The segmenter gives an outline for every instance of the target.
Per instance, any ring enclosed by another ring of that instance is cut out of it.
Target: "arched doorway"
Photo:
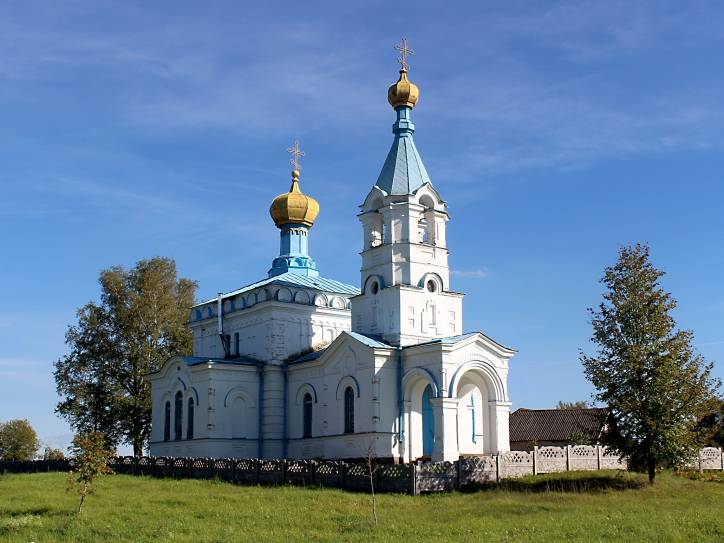
[[[434,414],[431,402],[431,398],[433,394],[431,385],[427,385],[422,395],[422,423],[423,445],[423,456],[431,456],[434,448],[435,438],[435,433]]]
[[[401,428],[404,434],[404,449],[400,451],[405,461],[414,461],[424,457],[431,458],[435,447],[436,417],[435,412],[438,407],[434,406],[439,395],[436,381],[429,371],[419,368],[413,368],[407,372],[403,378],[404,413]]]

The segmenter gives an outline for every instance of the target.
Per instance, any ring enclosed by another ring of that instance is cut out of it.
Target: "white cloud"
[[[470,270],[458,270],[454,269],[449,272],[453,275],[460,277],[475,279],[483,280],[489,277],[489,272],[480,269]]]

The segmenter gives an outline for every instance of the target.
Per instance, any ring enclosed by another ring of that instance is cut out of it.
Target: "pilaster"
[[[433,408],[435,423],[435,443],[432,455],[432,461],[447,461],[452,462],[458,460],[459,456],[457,438],[457,412],[459,400],[452,398],[435,398],[430,400]]]

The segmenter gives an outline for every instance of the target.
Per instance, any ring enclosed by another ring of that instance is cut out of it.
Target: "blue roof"
[[[355,332],[348,331],[344,331],[343,334],[347,334],[358,341],[372,348],[382,348],[393,349],[395,348],[378,340]],[[295,364],[315,360],[321,357],[328,348],[328,347],[323,348],[303,355],[293,360],[287,362],[287,364]]]
[[[203,364],[220,364],[243,365],[258,365],[260,361],[247,357],[240,357],[225,359],[203,357],[185,356],[187,357],[182,357],[185,364],[189,366],[193,366]]]
[[[469,333],[441,338],[437,338],[432,340],[409,346],[412,347],[418,345],[429,344],[433,343],[454,344],[473,336],[478,335],[479,332],[472,332],[474,333]]]
[[[282,274],[256,282],[225,294],[222,296],[225,298],[233,296],[267,285],[276,285],[306,288],[320,291],[348,295],[357,295],[361,293],[358,287],[328,278],[304,276],[290,272],[287,272]],[[217,300],[214,298],[195,305],[197,307]]]
[[[428,341],[408,346],[404,348],[413,348],[421,345],[436,344],[455,344],[471,337],[479,335],[484,337],[503,348],[508,350],[515,351],[515,349],[506,346],[494,340],[482,332],[474,332],[441,338],[438,338]]]
[[[310,361],[318,359],[326,350],[326,346],[325,348],[310,352],[295,359],[287,362],[287,364],[293,364]]]
[[[374,338],[355,332],[350,331],[346,331],[342,332],[347,334],[355,339],[368,346],[374,348],[383,348],[392,349],[395,348]]]
[[[412,194],[423,185],[431,182],[411,134],[407,134],[403,137],[396,135],[375,185],[389,195],[395,195]]]

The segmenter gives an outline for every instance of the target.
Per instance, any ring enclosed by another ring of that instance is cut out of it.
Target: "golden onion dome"
[[[292,170],[292,183],[289,192],[281,194],[274,199],[270,207],[270,214],[277,227],[281,228],[284,224],[301,224],[311,228],[319,212],[319,203],[313,198],[302,193],[299,187],[299,170]]]
[[[407,79],[407,70],[404,68],[400,70],[400,76],[397,82],[389,87],[388,92],[388,100],[393,108],[400,106],[414,107],[418,100],[419,96],[419,91],[418,87]]]

